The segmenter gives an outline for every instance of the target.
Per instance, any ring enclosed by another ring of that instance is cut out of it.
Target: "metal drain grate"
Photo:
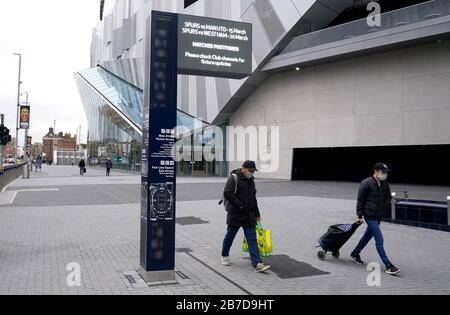
[[[133,276],[129,275],[124,276],[126,277],[126,278],[130,283],[131,284],[136,284],[136,281]]]
[[[190,278],[182,272],[180,271],[176,271],[176,274],[183,280],[187,280]]]
[[[193,225],[208,224],[209,222],[210,221],[205,221],[200,218],[194,217],[181,217],[176,219],[177,224],[184,225]]]
[[[176,253],[192,253],[193,251],[192,249],[188,248],[177,248],[176,251]]]
[[[283,279],[290,279],[306,277],[317,276],[328,274],[328,273],[318,269],[308,264],[301,262],[295,260],[286,255],[276,255],[272,256],[263,258],[264,263],[272,266],[271,271],[277,274],[277,276]]]
[[[123,273],[123,274],[127,280],[131,285],[134,288],[158,287],[171,286],[178,285],[180,284],[177,280],[171,281],[165,281],[147,282],[143,279],[139,273],[139,271],[131,271]],[[177,271],[176,273],[181,280],[185,281],[189,279],[184,273]]]
[[[179,285],[179,282],[177,281],[168,281],[166,282],[151,282],[147,283],[148,287],[157,287],[174,286]]]

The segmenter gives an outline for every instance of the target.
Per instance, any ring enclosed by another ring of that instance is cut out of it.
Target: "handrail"
[[[291,42],[280,55],[286,54],[301,50],[318,46],[352,38],[394,28],[427,20],[450,14],[450,0],[431,0],[426,2],[399,9],[381,14],[382,25],[378,27],[370,27],[367,23],[367,18],[360,19],[342,24],[300,35],[294,38]]]
[[[446,202],[433,201],[415,200],[400,200],[396,202],[397,205],[414,206],[428,207],[439,208],[447,209],[448,206]]]
[[[0,171],[0,175],[1,175],[3,171],[4,172],[15,169],[19,168],[26,165],[27,163],[28,162],[25,162],[21,163],[13,165],[4,165],[3,169],[4,170]]]

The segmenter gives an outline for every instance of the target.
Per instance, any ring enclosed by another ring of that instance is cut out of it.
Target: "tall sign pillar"
[[[141,243],[140,251],[141,277],[148,282],[166,281],[175,280],[175,235],[176,201],[176,166],[173,148],[176,142],[177,112],[177,74],[218,77],[240,79],[247,77],[252,73],[252,24],[210,18],[153,11],[150,22],[147,22],[147,29],[151,29],[151,36],[147,36],[146,51],[146,79],[144,95],[144,109],[141,200]]]
[[[146,282],[166,281],[175,280],[175,237],[176,165],[172,150],[175,144],[175,130],[177,123],[177,49],[178,15],[170,13],[153,11],[151,19],[151,44],[149,62],[150,77],[146,89],[149,94],[145,96],[143,137],[141,203],[141,255],[140,260],[141,268],[140,275]]]

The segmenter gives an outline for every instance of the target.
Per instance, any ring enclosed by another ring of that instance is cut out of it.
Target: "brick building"
[[[53,160],[55,150],[60,151],[76,151],[77,143],[77,139],[76,135],[73,136],[69,133],[65,133],[61,132],[55,135],[53,128],[49,128],[49,132],[43,137],[43,148],[42,150],[45,156],[45,160]]]

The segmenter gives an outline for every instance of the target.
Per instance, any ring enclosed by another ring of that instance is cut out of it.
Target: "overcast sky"
[[[22,54],[22,92],[28,91],[31,104],[31,125],[30,134],[33,138],[33,142],[42,142],[42,138],[53,125],[55,119],[57,131],[76,133],[78,126],[82,124],[82,142],[86,143],[87,131],[87,122],[85,114],[73,76],[73,72],[89,68],[90,64],[90,49],[92,29],[99,20],[99,0],[0,0],[0,113],[5,114],[5,123],[15,138],[15,128],[18,68],[18,57],[12,54],[17,52]],[[23,143],[24,131],[19,132],[19,144]],[[21,101],[26,101],[24,95]]]

